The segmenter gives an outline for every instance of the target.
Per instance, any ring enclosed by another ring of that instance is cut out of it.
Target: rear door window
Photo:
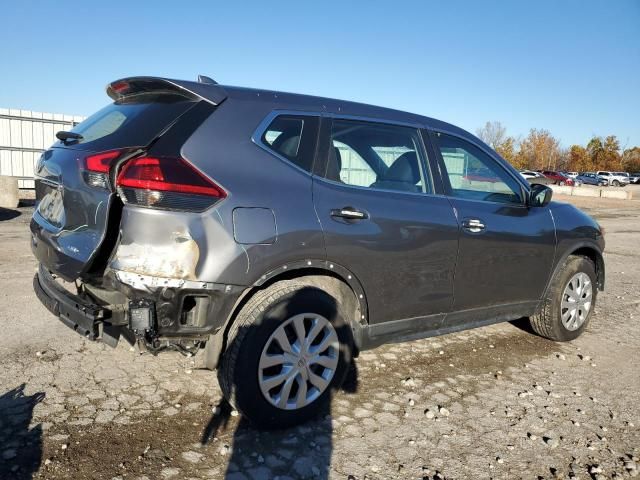
[[[331,139],[326,167],[323,175],[326,179],[352,186],[383,190],[388,190],[418,193],[431,190],[429,184],[424,183],[424,177],[421,167],[422,152],[418,131],[414,128],[352,120],[334,119],[331,126]]]
[[[60,143],[56,145],[83,150],[100,151],[127,147],[146,146],[152,141],[167,127],[197,102],[179,95],[147,93],[126,97],[115,102],[98,111],[76,126],[72,131],[84,137],[76,142]]]

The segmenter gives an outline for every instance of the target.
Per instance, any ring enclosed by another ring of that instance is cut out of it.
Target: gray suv
[[[549,187],[530,184],[482,141],[458,127],[426,117],[368,105],[318,97],[218,85],[206,77],[196,82],[137,76],[113,82],[106,89],[113,102],[68,132],[58,132],[59,141],[43,154],[36,167],[37,206],[31,223],[32,249],[40,264],[33,285],[38,298],[55,316],[84,337],[115,346],[121,338],[153,354],[169,349],[192,355],[199,350],[207,368],[216,369],[224,395],[246,417],[262,428],[280,428],[303,422],[326,406],[358,352],[386,343],[412,340],[529,316],[536,333],[559,342],[574,339],[585,330],[605,280],[603,231],[593,219],[571,205],[552,202]]]

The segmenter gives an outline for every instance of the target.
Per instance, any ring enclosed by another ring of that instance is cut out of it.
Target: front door
[[[342,119],[326,119],[321,137],[320,168],[314,180],[314,202],[325,237],[327,259],[348,268],[362,284],[367,297],[370,324],[388,321],[435,315],[433,322],[437,323],[451,307],[453,299],[453,277],[458,245],[458,226],[451,205],[446,197],[433,195],[432,182],[426,166],[424,149],[418,129],[411,127]],[[437,328],[435,324],[427,327]]]
[[[555,228],[549,208],[528,207],[524,199],[524,189],[511,172],[485,150],[458,136],[436,133],[432,137],[439,160],[446,191],[456,212],[460,225],[460,242],[455,277],[453,310],[457,312],[482,307],[497,307],[504,305],[527,302],[535,302],[541,298],[551,271],[555,250]]]

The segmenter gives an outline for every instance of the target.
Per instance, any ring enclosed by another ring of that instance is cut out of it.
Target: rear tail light
[[[118,191],[125,202],[141,206],[165,209],[195,211],[203,211],[222,199],[226,197],[226,192],[184,159],[180,158],[158,157],[149,157],[145,156],[129,160],[124,166],[117,177],[116,183]]]
[[[109,172],[113,162],[124,152],[121,150],[114,150],[112,151],[103,152],[87,156],[84,161],[83,177],[86,183],[91,186],[107,189],[109,188]]]

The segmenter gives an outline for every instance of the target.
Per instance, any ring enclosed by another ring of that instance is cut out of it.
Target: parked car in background
[[[629,174],[629,179],[630,183],[636,184],[640,184],[640,172],[634,172]]]
[[[155,354],[169,349],[189,355],[200,351],[206,368],[217,368],[222,392],[237,410],[260,428],[286,428],[324,412],[359,352],[387,343],[421,338],[528,317],[536,334],[557,341],[574,340],[587,329],[605,280],[604,232],[595,220],[569,203],[551,202],[552,190],[544,185],[529,185],[515,169],[478,138],[460,128],[435,119],[374,106],[319,97],[219,85],[206,79],[200,83],[151,77],[134,77],[111,82],[106,91],[114,101],[68,132],[57,132],[58,142],[42,154],[35,171],[37,205],[31,221],[31,247],[40,264],[32,284],[39,299],[61,321],[86,339],[116,346],[121,338]],[[63,287],[54,277],[76,283],[72,291]]]
[[[475,168],[468,169],[466,173],[463,177],[466,180],[470,182],[484,182],[495,183],[500,181],[500,178],[495,175],[492,171],[486,168],[481,167]]]
[[[528,183],[533,184],[540,184],[547,185],[553,183],[551,179],[548,178],[541,173],[530,170],[523,170],[519,172]]]
[[[541,175],[536,172],[528,170],[522,170],[518,172],[526,179],[535,178],[539,176],[539,175]]]
[[[562,186],[566,185],[567,186],[574,186],[575,184],[574,180],[565,174],[561,172],[555,171],[544,171],[540,172],[545,176],[553,181],[553,183]]]
[[[614,186],[624,186],[628,185],[630,180],[628,175],[621,172],[603,171],[597,171],[596,174],[608,180],[609,185]]]
[[[561,172],[563,173],[569,177],[574,179],[579,176],[579,173],[577,172]]]
[[[629,184],[633,183],[637,183],[634,181],[633,182],[631,175],[627,172],[612,172],[615,174],[627,179]]]
[[[609,184],[607,179],[597,175],[594,173],[586,172],[578,175],[575,180],[583,183],[583,184],[599,186],[606,186]]]

